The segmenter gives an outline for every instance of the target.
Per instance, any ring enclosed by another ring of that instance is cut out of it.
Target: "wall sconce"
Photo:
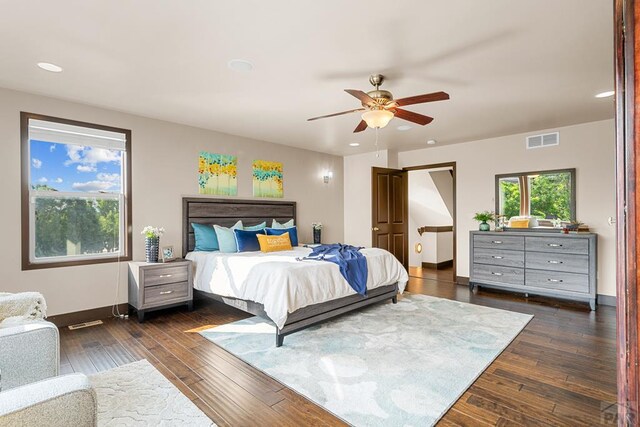
[[[423,248],[421,243],[419,242],[415,244],[415,252],[419,254],[422,252]]]
[[[323,177],[323,182],[326,184],[328,184],[333,175],[331,171],[324,171],[323,174],[322,179]]]

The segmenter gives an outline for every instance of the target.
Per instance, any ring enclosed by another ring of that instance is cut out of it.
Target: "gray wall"
[[[298,201],[298,223],[302,242],[311,240],[311,222],[321,222],[325,225],[323,236],[326,241],[342,241],[344,236],[343,181],[343,159],[339,157],[146,118],[40,96],[0,89],[0,168],[2,172],[4,193],[3,208],[0,212],[0,220],[4,226],[0,257],[3,274],[0,292],[39,291],[46,296],[50,315],[84,310],[126,301],[127,278],[126,265],[107,264],[50,269],[22,272],[20,265],[20,111],[24,111],[124,128],[132,130],[133,236],[133,256],[137,261],[144,258],[143,239],[139,232],[145,225],[164,226],[167,231],[161,241],[161,245],[173,245],[177,253],[181,253],[181,197],[197,195],[198,188],[197,179],[198,151],[238,155],[238,198],[252,198],[251,162],[258,159],[284,162],[284,199]],[[332,170],[333,178],[329,184],[323,184],[321,175],[324,170]]]

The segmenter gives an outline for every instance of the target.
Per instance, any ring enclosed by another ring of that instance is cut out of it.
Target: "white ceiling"
[[[380,134],[380,146],[402,151],[426,146],[427,139],[436,139],[440,145],[610,118],[614,117],[613,98],[595,99],[594,94],[613,88],[613,57],[612,2],[603,0],[400,0],[323,0],[221,1],[205,0],[109,0],[95,1],[77,0],[3,1],[0,16],[0,87],[21,90],[278,143],[342,155],[373,150],[374,130],[353,134],[360,117],[355,114],[308,123],[306,118],[359,107],[358,101],[342,91],[346,88],[369,90],[368,75],[379,71],[389,77],[383,88],[392,91],[396,98],[443,90],[452,95],[450,100],[406,108],[436,118],[432,124],[402,132],[396,126],[409,123],[395,118]],[[234,72],[226,64],[233,58],[249,59],[255,67],[251,73]],[[61,75],[42,71],[34,64],[43,61],[61,65],[65,70]],[[361,147],[347,146],[358,141]]]

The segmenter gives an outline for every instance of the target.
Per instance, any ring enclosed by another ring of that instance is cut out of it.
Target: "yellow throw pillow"
[[[515,228],[528,228],[529,226],[529,219],[519,219],[517,220],[511,220],[510,227]]]
[[[271,252],[288,250],[292,250],[291,240],[288,232],[278,235],[270,235],[256,234],[259,242],[261,252]]]

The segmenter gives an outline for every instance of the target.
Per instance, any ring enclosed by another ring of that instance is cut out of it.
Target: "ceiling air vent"
[[[526,145],[527,149],[541,148],[546,147],[559,145],[559,135],[558,131],[557,132],[545,134],[530,136],[526,138]]]

